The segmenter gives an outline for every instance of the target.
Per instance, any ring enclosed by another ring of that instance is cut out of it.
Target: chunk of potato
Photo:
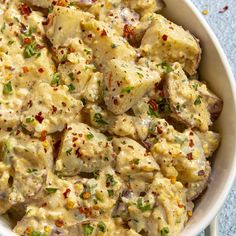
[[[144,15],[148,13],[153,13],[162,10],[164,6],[164,2],[161,0],[144,0],[146,1],[140,0],[124,0],[128,6],[129,7],[133,10],[137,11],[137,12],[143,16]]]
[[[123,196],[124,202],[129,206],[127,207],[129,214],[128,219],[128,223],[131,229],[133,229],[137,232],[140,232],[144,230],[151,236],[161,236],[162,234],[163,228],[168,228],[168,232],[172,235],[178,235],[183,228],[188,219],[187,210],[190,209],[187,203],[186,196],[186,191],[182,184],[179,182],[172,183],[172,181],[164,177],[163,177],[161,173],[157,173],[154,178],[153,182],[149,185],[144,196],[131,195],[131,198],[124,198]]]
[[[223,100],[215,95],[214,93],[207,88],[206,84],[202,83],[199,81],[195,80],[191,80],[190,83],[192,86],[193,87],[199,92],[206,102],[208,106],[208,111],[210,112],[211,116],[211,120],[213,121],[217,120],[221,113],[223,108]]]
[[[154,87],[154,85],[160,81],[160,77],[158,72],[149,70],[148,68],[140,66],[136,66],[135,64],[127,63],[124,61],[116,59],[112,59],[108,64],[108,66],[104,75],[104,99],[107,106],[110,111],[117,115],[122,114],[127,111],[140,99],[148,92]]]
[[[209,162],[207,162],[206,169],[204,175],[204,179],[201,180],[196,182],[186,183],[186,185],[185,185],[187,189],[186,196],[187,194],[187,200],[191,201],[195,199],[207,188],[209,177],[211,173],[211,168]]]
[[[53,157],[51,145],[52,145],[50,138],[46,138],[44,142],[41,141],[22,134],[22,133],[16,135],[12,135],[1,140],[0,145],[1,150],[0,151],[0,181],[1,185],[0,190],[0,212],[3,213],[10,208],[10,207],[19,203],[23,203],[37,196],[36,194],[40,191],[46,179],[47,171],[52,170],[53,166]],[[4,171],[2,173],[2,167],[4,167]],[[7,190],[5,189],[7,186]]]
[[[192,86],[185,74],[178,63],[173,65],[174,71],[169,73],[165,82],[164,88],[165,96],[169,101],[171,109],[174,113],[174,117],[180,121],[181,121],[190,127],[194,127],[197,128],[203,132],[207,131],[209,126],[212,124],[210,117],[210,114],[208,110],[208,105],[199,92],[194,86]]]
[[[136,47],[140,47],[141,42],[144,35],[147,30],[158,15],[154,13],[148,13],[144,15],[140,18],[140,21],[131,28],[132,31],[130,32],[128,40],[130,43]],[[141,61],[143,58],[142,56]]]
[[[62,219],[66,226],[70,226],[79,222],[75,218],[73,209],[68,209],[67,206],[69,201],[74,204],[74,206],[78,208],[78,206],[76,203],[76,198],[74,180],[61,179],[57,176],[49,172],[46,180],[44,186],[43,190],[40,197],[37,201],[31,201],[27,206],[26,213],[24,217],[20,220],[14,228],[14,232],[20,235],[24,235],[29,228],[36,232],[44,232],[45,229],[49,229],[54,231],[53,229],[55,226],[55,222]],[[61,227],[64,228],[64,225]],[[41,206],[44,205],[44,207]]]
[[[160,232],[162,232],[163,228],[166,227],[169,229],[169,235],[178,235],[183,229],[185,225],[188,220],[187,210],[192,210],[188,205],[186,198],[186,194],[185,189],[179,181],[174,183],[170,180],[161,176],[158,173],[150,187],[149,194],[150,195],[152,194],[157,196],[156,201],[155,207],[153,210],[151,218],[147,220],[147,227],[149,236],[154,236],[156,235],[161,236]]]
[[[99,72],[95,72],[87,83],[84,90],[83,89],[82,96],[83,98],[90,102],[101,102],[102,98],[102,90],[103,74]]]
[[[143,181],[148,181],[152,180],[154,173],[154,172],[159,170],[159,166],[158,165],[155,161],[150,153],[147,153],[145,148],[135,141],[129,138],[113,138],[112,144],[113,142],[114,149],[117,154],[116,171],[120,173],[125,179],[129,176],[132,178],[137,175],[137,176],[142,173],[144,178],[143,177]],[[147,174],[146,176],[144,175]]]
[[[26,102],[26,104],[21,116],[21,121],[26,129],[37,136],[41,136],[43,131],[47,133],[47,134],[54,133],[58,131],[62,131],[66,125],[78,117],[79,113],[83,106],[82,102],[73,98],[68,91],[69,90],[67,86],[63,86],[53,87],[46,83],[41,83],[35,85]]]
[[[191,75],[196,73],[200,61],[201,55],[201,49],[197,39],[187,31],[186,31],[181,27],[171,22],[162,16],[161,15],[157,15],[149,28],[146,32],[142,40],[141,47],[142,53],[151,57],[157,57],[167,62],[179,62],[185,71]]]
[[[109,133],[114,134],[118,136],[125,137],[132,137],[134,140],[136,137],[136,130],[134,122],[134,117],[130,116],[126,114],[122,114],[124,115],[115,116],[114,115],[109,123],[108,130]]]
[[[106,22],[111,27],[121,36],[123,36],[125,31],[125,27],[129,26],[131,28],[138,24],[139,20],[139,15],[138,13],[122,4],[116,3],[114,5],[114,0],[111,2],[110,0],[106,0],[104,4],[104,0],[102,1],[97,1],[93,3],[93,4],[88,10],[91,14],[95,15],[95,16],[97,20]]]
[[[64,235],[80,236],[85,234],[83,225],[89,223],[94,229],[98,229],[97,224],[102,221],[107,228],[106,233],[113,235],[114,227],[118,227],[112,218],[107,218],[107,215],[110,215],[113,207],[114,207],[117,198],[124,184],[120,180],[120,179],[114,172],[112,168],[109,167],[102,170],[100,174],[96,179],[92,178],[81,178],[78,176],[70,178],[60,178],[57,176],[49,173],[42,196],[41,198],[28,204],[26,214],[22,219],[18,221],[13,231],[19,235],[23,235],[30,229],[37,232],[45,232],[45,229],[51,230],[52,234],[58,232],[58,223],[63,222],[60,226],[60,232]],[[114,176],[115,185],[107,187],[107,176]],[[113,189],[113,196],[108,196],[108,190]],[[84,198],[82,193],[90,193],[89,198]],[[103,199],[98,197],[102,195],[106,197]],[[78,215],[80,218],[74,217]],[[94,209],[91,212],[90,209]]]
[[[87,21],[83,20],[82,25],[82,29],[84,30],[83,35],[83,39],[85,43],[89,45],[89,47],[93,50],[95,61],[97,65],[101,70],[105,70],[105,65],[109,63],[110,60],[117,58],[129,62],[134,61],[136,57],[136,53],[135,49],[130,46],[129,43],[107,24],[103,22],[92,19],[93,20]]]
[[[212,156],[219,146],[221,139],[221,135],[218,133],[212,131],[208,131],[204,133],[200,132],[196,132],[196,133],[200,139],[202,143],[204,151],[206,158],[208,158]]]
[[[70,8],[55,6],[57,7],[54,7],[53,13],[48,16],[49,18],[49,23],[47,26],[46,30],[46,34],[49,39],[55,47],[60,46],[58,45],[63,45],[65,41],[69,38],[73,38],[77,37],[80,38],[81,32],[81,23],[82,21],[86,21],[90,22],[93,17],[94,16],[90,14],[82,11]]]
[[[111,164],[113,159],[113,151],[112,147],[111,142],[107,140],[106,136],[98,132],[92,128],[85,124],[81,123],[74,124],[68,125],[67,129],[64,134],[57,162],[56,163],[56,170],[62,175],[68,176],[72,176],[82,172],[88,172],[90,173],[100,169],[105,166]]]
[[[94,71],[95,67],[91,64],[87,64],[81,61],[80,61],[76,63],[67,62],[60,64],[58,68],[58,72],[61,73],[61,81],[70,88],[72,95],[76,97],[79,97],[86,87],[86,86],[88,82],[94,74]]]
[[[160,166],[163,174],[167,177],[173,179],[177,178],[179,181],[194,182],[199,181],[203,179],[206,168],[206,160],[203,149],[202,144],[200,140],[196,134],[190,130],[186,130],[184,133],[180,133],[174,130],[172,126],[170,126],[166,130],[165,123],[160,121],[157,124],[156,128],[160,134],[153,138],[157,140],[151,150],[151,151],[155,159]]]

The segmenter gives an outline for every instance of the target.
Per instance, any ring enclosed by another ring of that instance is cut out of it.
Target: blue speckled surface
[[[214,31],[220,42],[225,52],[233,70],[236,79],[236,0],[191,0],[198,8],[201,12],[206,9],[210,12],[204,16]],[[235,183],[228,198],[224,206],[219,215],[220,231],[219,236],[236,236],[236,180]],[[225,7],[226,5],[230,8],[224,13],[220,14],[219,11]]]

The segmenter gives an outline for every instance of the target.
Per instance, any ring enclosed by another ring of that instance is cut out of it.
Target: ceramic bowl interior
[[[189,0],[164,0],[166,4],[166,8],[164,11],[164,15],[176,23],[181,25],[186,29],[190,30],[195,36],[199,38],[203,52],[200,68],[200,77],[205,80],[213,91],[224,100],[224,108],[215,128],[221,132],[222,136],[222,143],[213,160],[213,167],[208,189],[198,202],[195,209],[193,216],[182,233],[181,236],[194,236],[200,233],[212,220],[222,206],[233,183],[236,171],[236,147],[235,143],[236,139],[236,128],[235,124],[236,112],[236,96],[235,94],[236,88],[233,76],[226,58],[216,38],[209,27],[204,20],[202,16]],[[5,220],[1,218],[0,223],[0,236],[9,236],[13,235],[10,230],[9,224]]]

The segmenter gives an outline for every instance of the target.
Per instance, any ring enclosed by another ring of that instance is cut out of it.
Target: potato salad
[[[207,187],[211,173],[211,158],[219,145],[222,136],[212,128],[223,107],[223,101],[209,89],[204,77],[199,76],[198,69],[201,57],[200,41],[187,30],[162,16],[162,9],[166,6],[159,0],[0,0],[0,215],[7,220],[14,233],[20,236],[178,236],[194,213],[194,202]]]

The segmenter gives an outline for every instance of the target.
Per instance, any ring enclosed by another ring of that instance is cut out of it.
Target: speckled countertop
[[[225,52],[233,70],[234,75],[236,79],[236,0],[191,0],[198,8],[202,12],[207,9],[208,14],[204,16],[207,21],[214,31],[220,42]],[[228,196],[227,200],[219,214],[219,219],[220,229],[219,236],[236,236],[236,180],[234,185],[229,196]],[[226,6],[228,6],[228,10],[223,13],[218,13]]]

